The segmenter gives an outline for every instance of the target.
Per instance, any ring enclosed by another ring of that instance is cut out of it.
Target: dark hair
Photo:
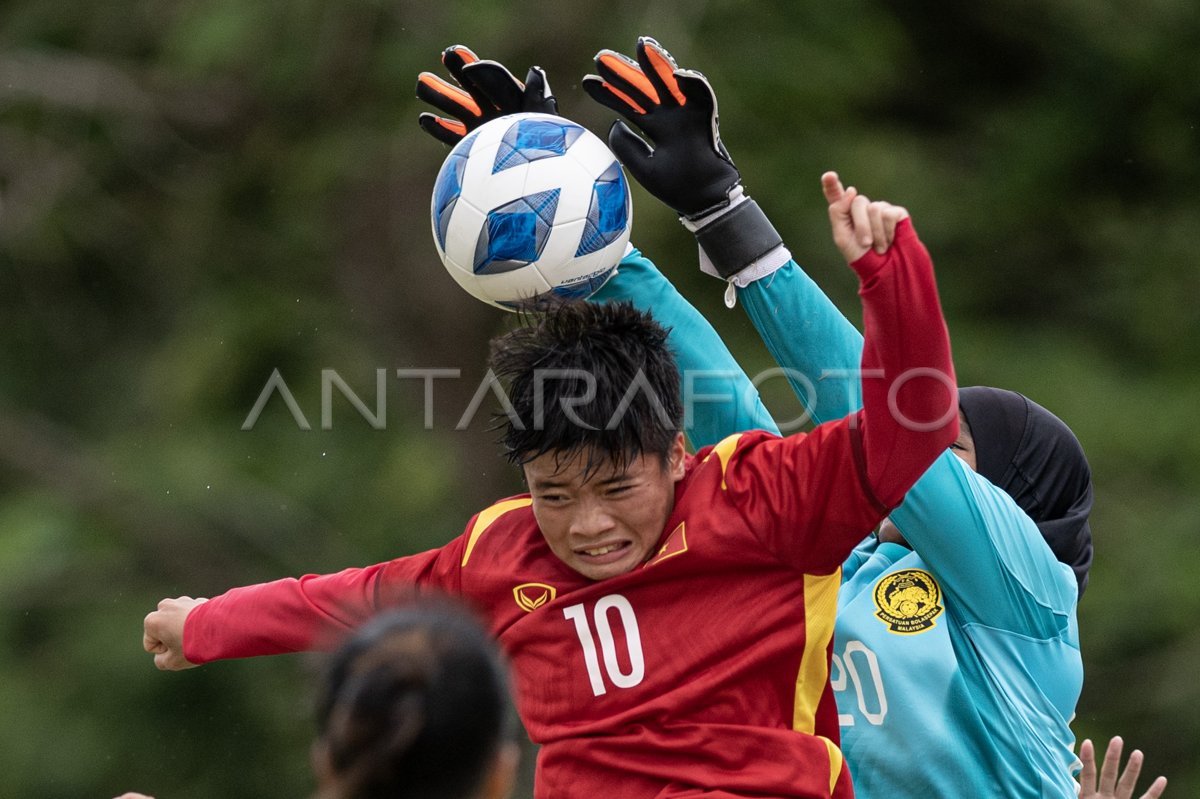
[[[569,301],[551,305],[524,325],[492,340],[490,364],[495,375],[504,383],[511,406],[496,416],[509,462],[522,464],[551,451],[564,458],[586,452],[588,470],[606,461],[621,465],[643,454],[655,454],[665,458],[681,426],[682,406],[679,369],[667,343],[668,331],[649,315],[626,302],[605,304]]]
[[[329,778],[322,796],[341,799],[454,799],[476,795],[512,728],[507,671],[496,647],[484,629],[462,609],[449,602],[423,602],[378,616],[353,635],[332,655],[317,702],[318,747],[322,747]]]

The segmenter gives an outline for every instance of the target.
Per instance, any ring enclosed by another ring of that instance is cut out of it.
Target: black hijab
[[[1052,413],[1018,393],[989,387],[968,387],[959,390],[959,402],[975,444],[978,473],[1009,494],[1034,521],[1057,558],[1074,570],[1081,597],[1086,586],[1093,554],[1092,539],[1088,518],[1093,502],[1091,473],[1080,443],[1068,427]]]

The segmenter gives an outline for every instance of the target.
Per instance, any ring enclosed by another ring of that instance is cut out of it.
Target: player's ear
[[[686,447],[684,435],[681,431],[676,436],[669,449],[665,466],[672,480],[676,483],[683,478],[685,472],[686,454]]]

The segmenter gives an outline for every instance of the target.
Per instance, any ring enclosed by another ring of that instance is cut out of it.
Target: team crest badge
[[[921,632],[934,626],[934,620],[942,611],[940,586],[930,573],[917,569],[907,569],[886,576],[879,581],[874,592],[874,602],[877,609],[875,615],[888,626],[890,631],[899,634],[912,634]]]
[[[546,584],[533,582],[519,585],[513,588],[514,599],[519,607],[527,612],[531,612],[551,602],[556,598],[557,592],[554,587]]]

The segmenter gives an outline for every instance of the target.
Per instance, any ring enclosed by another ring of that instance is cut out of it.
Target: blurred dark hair
[[[506,666],[488,634],[465,610],[448,601],[426,601],[378,616],[349,638],[331,657],[317,701],[318,747],[328,773],[319,796],[323,799],[463,799],[476,794],[513,729]]]
[[[607,461],[621,466],[644,453],[665,458],[680,428],[683,413],[679,370],[667,343],[668,331],[646,313],[625,302],[604,304],[570,301],[546,306],[540,314],[528,316],[526,324],[492,340],[490,366],[505,386],[512,410],[496,416],[509,462],[522,464],[551,451],[564,460],[583,452],[587,458],[585,472]]]

